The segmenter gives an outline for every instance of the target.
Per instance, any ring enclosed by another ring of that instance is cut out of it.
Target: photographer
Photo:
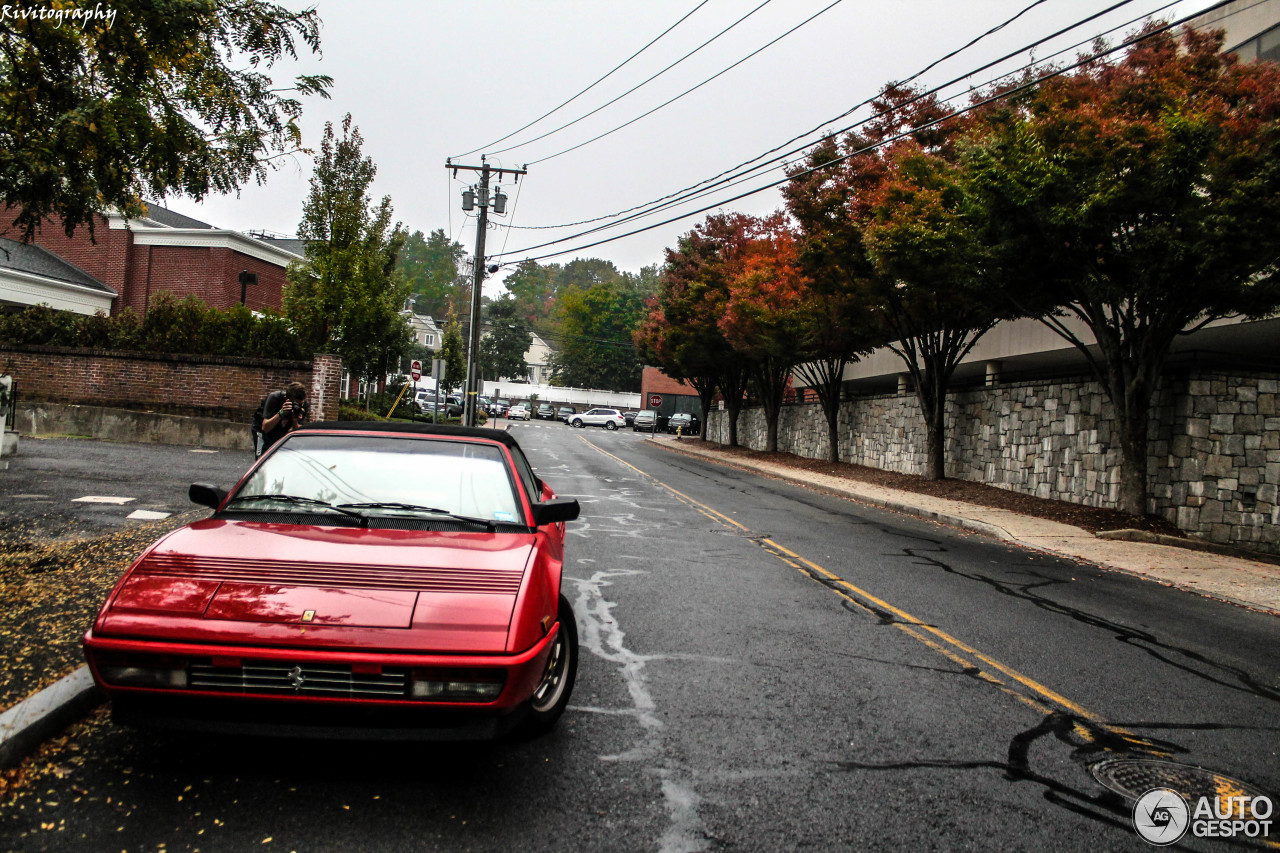
[[[295,382],[289,384],[284,390],[271,393],[264,402],[262,427],[263,441],[260,455],[286,434],[306,422],[309,412],[305,388],[302,384]]]

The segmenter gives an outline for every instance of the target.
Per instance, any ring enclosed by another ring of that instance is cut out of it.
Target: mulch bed
[[[686,440],[690,447],[722,455],[728,460],[746,458],[890,488],[1016,512],[1076,526],[1092,532],[1121,529],[1134,529],[1185,538],[1185,533],[1165,519],[1152,515],[1136,516],[1113,509],[1092,507],[1022,494],[981,483],[955,479],[933,481],[917,475],[901,474],[849,463],[834,463],[778,452],[769,453],[741,448],[724,447],[714,441]]]

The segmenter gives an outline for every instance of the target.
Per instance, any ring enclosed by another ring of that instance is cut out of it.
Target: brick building
[[[68,238],[58,223],[47,223],[29,244],[17,243],[13,223],[18,211],[10,207],[0,211],[0,245],[0,310],[44,303],[56,308],[90,314],[100,311],[114,315],[128,307],[143,315],[153,294],[167,290],[178,297],[197,296],[213,308],[226,309],[242,301],[251,309],[280,309],[288,264],[303,257],[301,240],[251,235],[216,227],[151,204],[146,217],[130,220],[115,215],[96,220],[94,239],[84,227]]]

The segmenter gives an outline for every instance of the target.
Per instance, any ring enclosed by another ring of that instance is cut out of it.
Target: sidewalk
[[[1255,610],[1280,615],[1280,565],[1169,545],[1101,538],[1079,527],[1002,510],[873,485],[742,457],[727,458],[716,453],[694,448],[672,436],[652,435],[648,440],[665,449],[752,471],[850,499],[980,533],[1053,555],[1083,561],[1106,569],[1131,573],[1171,586]]]

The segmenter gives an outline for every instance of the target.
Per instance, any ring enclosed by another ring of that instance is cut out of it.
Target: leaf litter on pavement
[[[7,664],[0,672],[0,710],[6,709],[76,669],[84,661],[80,641],[109,592],[134,559],[149,545],[164,534],[209,514],[203,508],[161,520],[133,525],[96,538],[51,541],[39,528],[12,524],[0,531],[0,655]]]

